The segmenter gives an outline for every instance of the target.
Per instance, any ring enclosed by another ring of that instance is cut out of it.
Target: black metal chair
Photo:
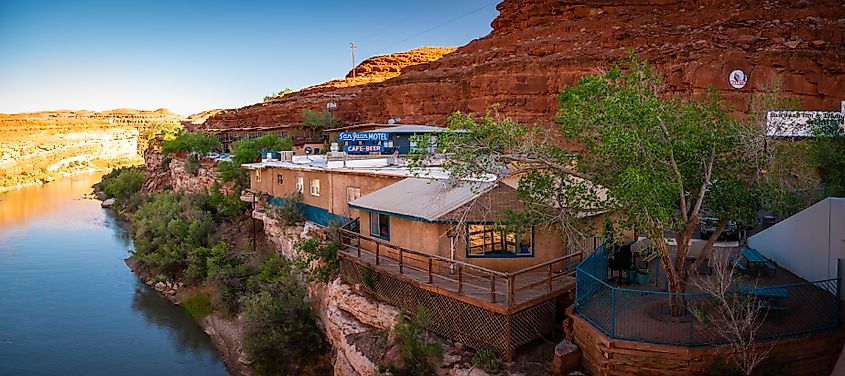
[[[619,276],[615,279],[620,282],[623,276],[627,284],[630,283],[629,272],[631,268],[633,260],[633,254],[631,250],[631,243],[627,243],[622,245],[620,245],[618,251],[613,253],[608,261],[608,265],[612,273],[613,272],[618,272]]]

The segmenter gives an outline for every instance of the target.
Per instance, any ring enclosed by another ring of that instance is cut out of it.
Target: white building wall
[[[805,280],[814,281],[837,277],[837,260],[842,259],[845,264],[845,198],[828,198],[749,238],[748,243],[750,247],[755,249]],[[845,300],[845,290],[839,296]]]

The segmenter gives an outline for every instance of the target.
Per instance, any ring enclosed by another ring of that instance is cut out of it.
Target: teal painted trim
[[[327,227],[332,222],[347,223],[351,221],[351,219],[332,213],[325,209],[307,204],[298,203],[298,205],[305,216],[307,220]],[[267,201],[271,204],[277,206],[288,200],[282,197],[277,197],[269,195]]]
[[[405,215],[403,214],[393,213],[361,207],[353,204],[349,204],[349,207],[355,209],[373,213],[377,213],[389,216],[392,216],[400,218],[407,219],[414,221],[430,223],[441,223],[439,222],[431,221],[423,218]]]

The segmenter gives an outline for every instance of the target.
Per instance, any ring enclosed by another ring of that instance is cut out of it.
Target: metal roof
[[[448,130],[448,128],[441,127],[428,125],[410,124],[406,124],[402,125],[394,126],[391,127],[365,131],[363,133],[440,133],[444,132]]]
[[[485,193],[497,184],[493,182],[463,182],[459,185],[454,185],[450,180],[442,179],[407,178],[350,202],[349,207],[392,214],[433,222]]]

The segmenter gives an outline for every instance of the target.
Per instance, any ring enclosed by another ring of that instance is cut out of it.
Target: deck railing
[[[462,295],[484,296],[486,302],[511,307],[530,300],[525,294],[532,291],[535,296],[539,290],[545,295],[557,292],[562,280],[573,275],[575,266],[582,261],[585,251],[581,250],[549,261],[513,272],[501,272],[469,263],[395,245],[380,239],[363,235],[344,226],[339,230],[341,243],[347,250],[345,254],[384,267],[395,268],[395,273],[406,275],[426,284],[440,286],[448,286],[452,291]],[[542,278],[537,277],[542,273]]]
[[[718,337],[696,318],[691,307],[707,304],[711,297],[702,292],[680,293],[618,287],[608,282],[608,251],[602,245],[591,255],[582,261],[576,268],[576,288],[575,311],[594,326],[612,338],[645,342],[689,346],[698,346],[725,343],[724,339]],[[808,333],[838,327],[840,319],[840,277],[817,281],[765,287],[786,291],[784,298],[767,310],[763,323],[757,331],[756,339],[767,339]],[[671,297],[680,297],[687,307],[681,315],[671,313],[668,303]]]

